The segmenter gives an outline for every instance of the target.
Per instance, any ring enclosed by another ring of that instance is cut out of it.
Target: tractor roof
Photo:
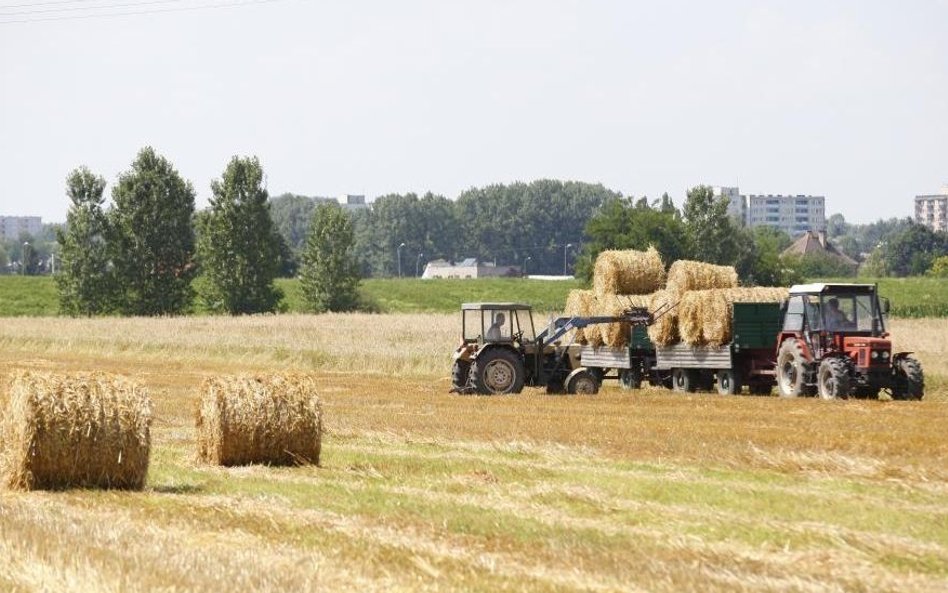
[[[811,283],[809,284],[801,284],[792,286],[789,290],[790,294],[817,294],[842,292],[859,293],[871,293],[876,291],[876,285],[872,284],[838,283]]]
[[[461,306],[462,310],[530,310],[533,308],[530,305],[521,303],[503,302],[485,302],[483,303],[463,303]]]

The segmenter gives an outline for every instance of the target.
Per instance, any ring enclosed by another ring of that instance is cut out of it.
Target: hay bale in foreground
[[[733,266],[722,266],[688,260],[676,260],[669,268],[667,276],[666,289],[673,291],[681,295],[688,291],[714,289],[738,288],[738,276],[736,270]]]
[[[564,316],[589,316],[595,311],[596,305],[596,295],[594,291],[574,289],[569,291],[566,302],[564,312]],[[575,342],[582,344],[587,344],[587,339],[584,328],[577,328],[575,331]]]
[[[605,316],[618,316],[626,309],[630,307],[649,307],[650,295],[603,295],[597,298],[595,314]],[[587,328],[586,335],[598,331],[602,343],[614,348],[620,348],[627,345],[631,329],[630,324],[621,322],[599,324]]]
[[[149,464],[150,442],[151,402],[144,388],[130,380],[100,372],[61,375],[48,373],[22,372],[14,376],[9,394],[3,403],[3,416],[0,422],[0,443],[4,444],[0,457],[0,475],[4,484],[14,489],[111,488],[137,490],[143,487]]]
[[[654,314],[660,310],[667,311],[660,315],[648,329],[648,335],[653,343],[664,346],[677,342],[679,338],[678,329],[678,309],[675,305],[679,299],[678,293],[670,290],[662,289],[649,296],[648,310]]]
[[[624,250],[608,250],[600,253],[594,265],[593,278],[594,289],[599,296],[621,294],[648,294],[662,287],[665,281],[665,268],[660,256],[653,246],[646,251]]]
[[[780,302],[787,298],[789,293],[788,289],[780,287],[756,287],[752,288],[715,289],[688,292],[683,296],[679,306],[678,328],[682,340],[691,345],[713,345],[718,346],[728,343],[732,338],[731,320],[732,316],[732,303],[737,302]]]
[[[276,465],[318,464],[321,449],[322,417],[320,401],[316,393],[315,380],[310,376],[289,374],[285,375],[244,375],[213,377],[205,380],[201,388],[202,394],[196,418],[198,455],[201,460],[216,465],[243,465],[253,463]]]

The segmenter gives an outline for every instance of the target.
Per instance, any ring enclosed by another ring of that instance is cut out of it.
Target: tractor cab
[[[482,347],[488,344],[497,343],[513,345],[534,342],[535,336],[532,315],[532,309],[529,305],[516,303],[464,303],[462,307],[462,340],[464,344]]]

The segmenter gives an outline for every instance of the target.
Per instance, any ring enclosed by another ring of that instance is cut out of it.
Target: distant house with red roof
[[[851,268],[854,273],[858,269],[859,263],[840,251],[827,240],[824,232],[805,231],[797,240],[781,253],[781,257],[790,256],[812,257],[817,256],[829,257],[837,260],[843,264]]]

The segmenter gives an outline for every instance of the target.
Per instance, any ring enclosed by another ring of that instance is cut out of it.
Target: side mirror
[[[883,314],[888,315],[890,311],[890,302],[888,298],[884,297],[881,298],[882,312]]]

